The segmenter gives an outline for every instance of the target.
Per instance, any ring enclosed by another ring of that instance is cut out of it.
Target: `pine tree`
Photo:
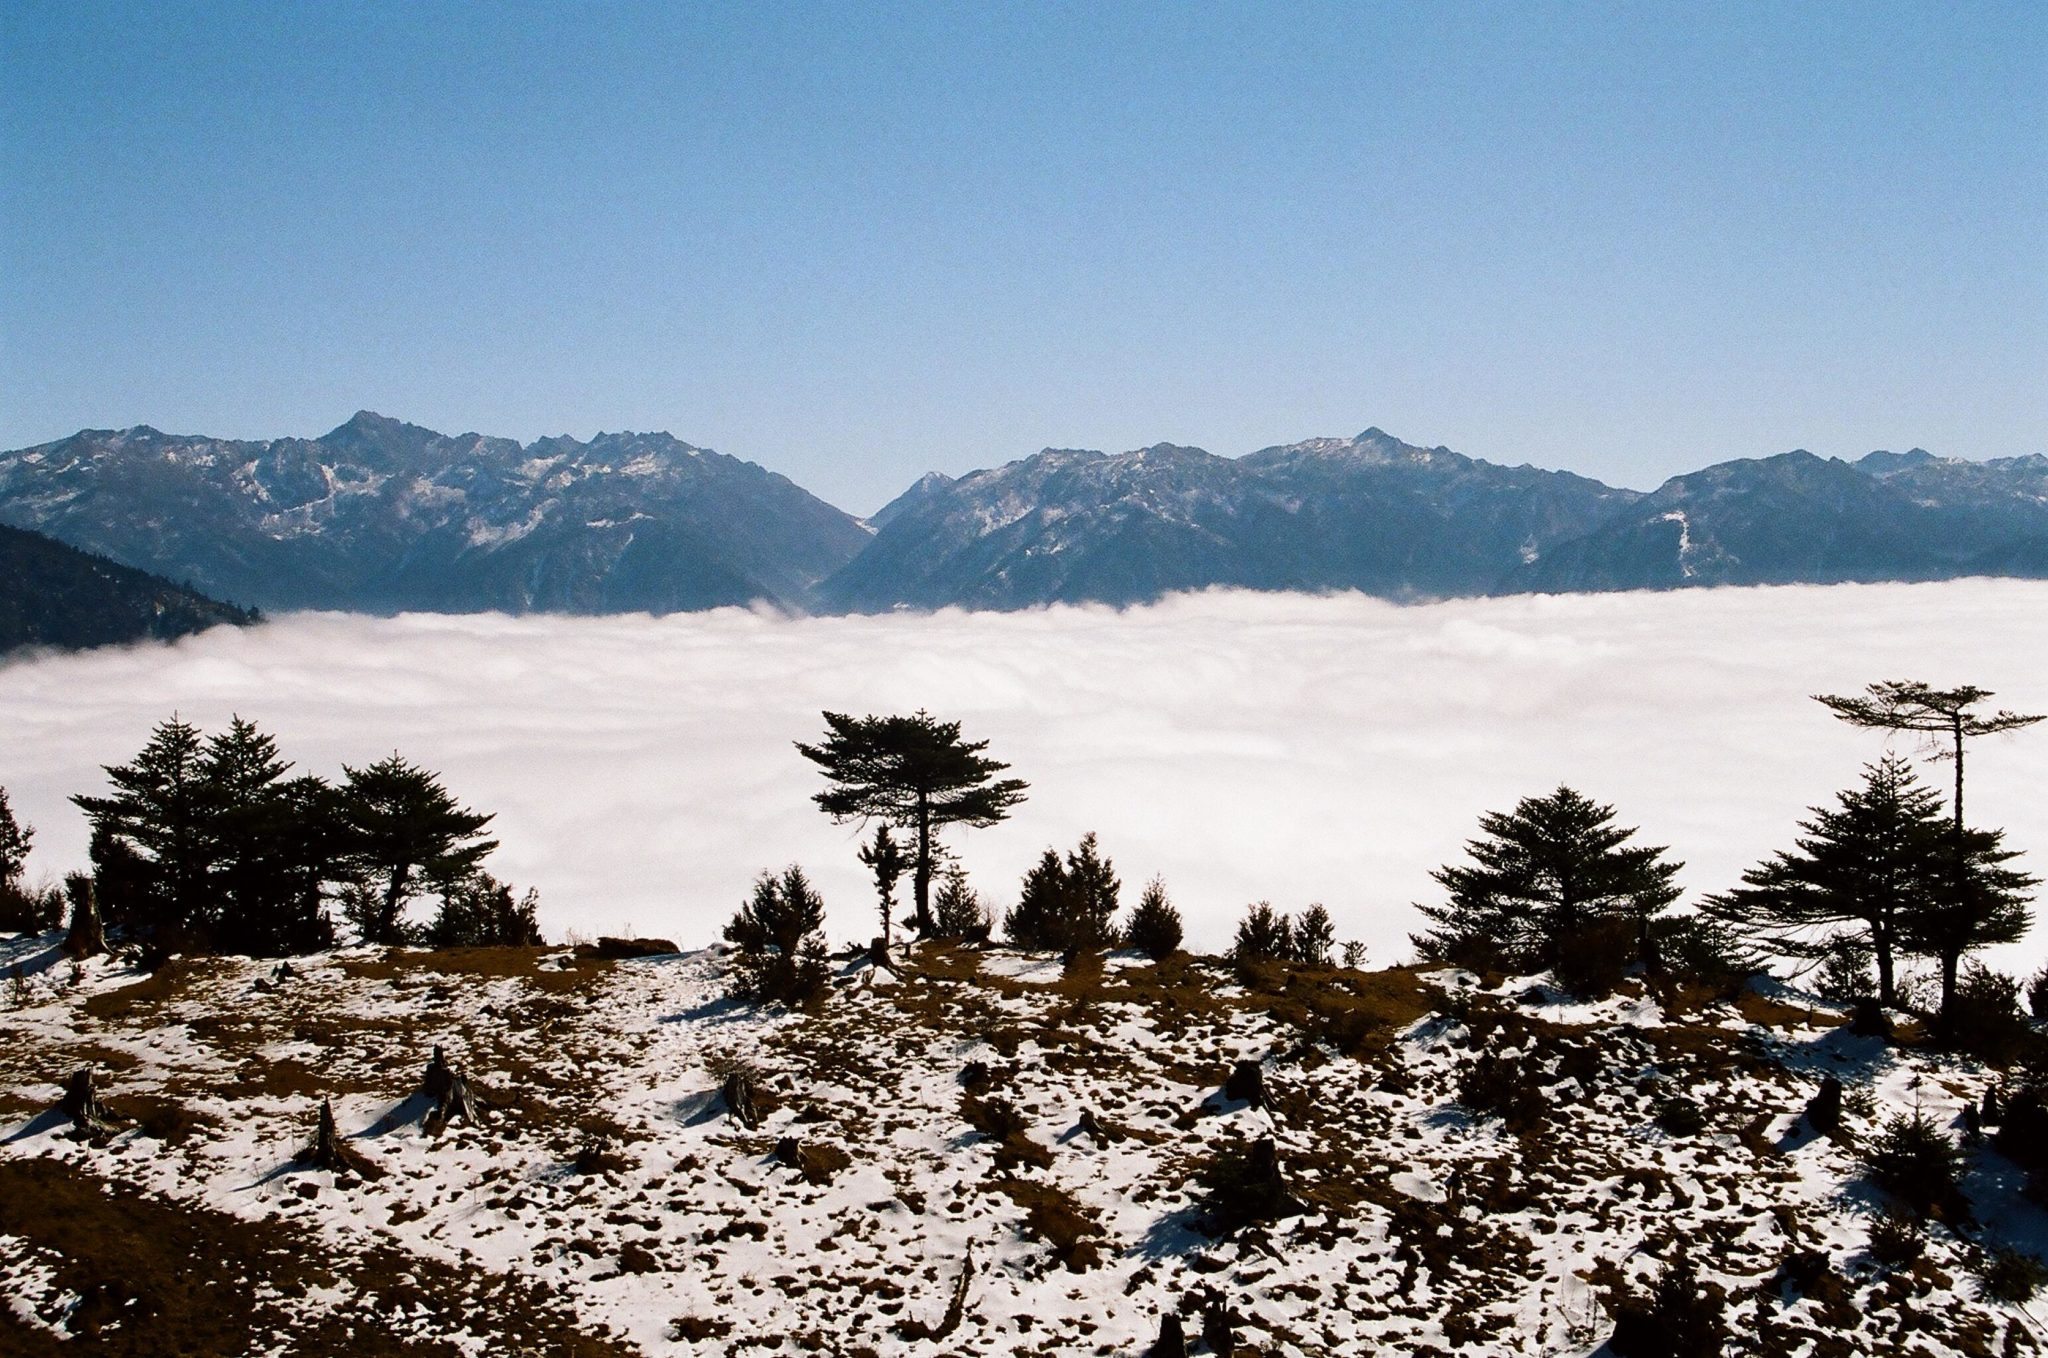
[[[832,786],[812,799],[837,822],[876,819],[914,834],[911,851],[914,902],[920,934],[931,935],[934,925],[929,902],[930,886],[941,861],[936,833],[952,824],[984,828],[1006,819],[1010,809],[1025,799],[1026,782],[995,777],[1009,766],[983,755],[987,741],[963,741],[959,722],[940,722],[922,710],[911,716],[861,717],[826,711],[827,736],[818,746],[797,742],[798,752],[817,765]]]
[[[824,904],[799,866],[791,864],[779,878],[765,871],[757,880],[752,895],[725,928],[722,936],[736,947],[732,987],[736,996],[795,1005],[810,1002],[823,995],[827,977],[823,940]]]
[[[1156,961],[1163,961],[1178,951],[1183,940],[1183,926],[1180,914],[1168,898],[1162,879],[1155,876],[1145,887],[1123,930],[1124,943]]]
[[[1944,1043],[1952,1039],[1961,960],[1976,949],[2018,941],[2031,925],[2029,902],[2038,878],[2007,865],[2020,854],[2004,847],[2002,831],[1966,829],[1961,836],[1960,882],[1953,866],[1940,877],[1941,891],[1902,922],[1902,940],[1907,951],[1936,960],[1941,984],[1937,1029]]]
[[[1101,857],[1095,834],[1090,831],[1063,860],[1054,848],[1048,848],[1024,879],[1019,901],[1006,918],[1004,930],[1019,947],[1070,952],[1104,947],[1113,940],[1120,883],[1109,860]]]
[[[1646,955],[1652,920],[1681,894],[1672,880],[1682,864],[1663,859],[1665,848],[1627,845],[1637,831],[1612,824],[1614,808],[1596,803],[1563,785],[1551,794],[1521,800],[1512,812],[1483,814],[1479,825],[1485,837],[1467,842],[1473,865],[1442,867],[1431,875],[1450,893],[1446,905],[1420,907],[1436,927],[1413,940],[1424,957],[1480,966],[1555,967],[1598,926],[1624,926],[1638,957]]]
[[[1063,950],[1083,950],[1105,947],[1115,938],[1115,920],[1118,909],[1120,882],[1110,861],[1100,855],[1096,834],[1092,831],[1085,834],[1066,860],[1066,878],[1068,889],[1067,915],[1064,929]]]
[[[1058,949],[1064,946],[1063,928],[1069,892],[1066,869],[1057,851],[1049,846],[1023,879],[1019,901],[1007,914],[1004,923],[1005,935],[1018,947],[1028,949]]]
[[[198,729],[175,717],[158,725],[132,763],[104,767],[115,790],[111,797],[75,796],[71,800],[85,812],[93,827],[96,870],[104,853],[122,889],[116,921],[152,931],[184,931],[204,920],[210,886],[209,849],[203,831],[203,741]]]
[[[34,836],[33,828],[17,823],[4,788],[0,788],[0,889],[18,888],[25,869],[26,857]]]
[[[275,740],[236,715],[227,730],[208,739],[200,761],[198,804],[210,886],[203,919],[220,951],[273,955],[312,951],[333,941],[322,900],[324,883],[332,869],[326,784],[315,778],[284,779],[290,765],[279,756]]]
[[[1329,965],[1331,950],[1335,942],[1333,922],[1326,908],[1319,903],[1313,903],[1305,910],[1294,926],[1294,959],[1306,965],[1323,966]]]
[[[1230,957],[1241,970],[1257,963],[1294,960],[1296,954],[1296,936],[1293,922],[1287,914],[1275,910],[1269,902],[1262,901],[1249,905],[1236,930]]]
[[[892,835],[888,824],[878,825],[873,843],[862,847],[858,855],[861,862],[870,869],[874,877],[878,896],[882,943],[886,950],[892,943],[896,887],[908,863]]]
[[[969,881],[963,868],[956,863],[948,866],[941,878],[933,903],[935,937],[979,943],[987,941],[993,926],[989,911]]]
[[[406,904],[425,891],[443,892],[468,880],[498,843],[481,835],[493,817],[458,805],[434,774],[394,754],[361,770],[344,765],[346,780],[338,792],[337,806],[343,832],[343,859],[356,889],[345,898],[345,909],[366,942],[393,944],[410,941],[416,931],[405,919]]]
[[[23,885],[26,857],[34,837],[33,827],[17,823],[4,789],[0,787],[0,931],[19,932],[39,932],[55,927],[61,918],[61,898],[52,900],[52,893],[28,891]]]
[[[1943,892],[1948,872],[1948,834],[1937,793],[1921,785],[1903,757],[1889,755],[1866,767],[1864,787],[1840,792],[1836,807],[1814,807],[1791,851],[1781,851],[1743,875],[1743,885],[1705,901],[1704,912],[1778,955],[1812,964],[1837,955],[1844,935],[1863,943],[1876,967],[1877,997],[1887,1007],[1897,1004],[1896,960],[1905,946],[1905,921],[1929,909]]]
[[[425,941],[434,948],[515,946],[537,946],[543,942],[537,921],[538,893],[531,888],[515,900],[512,889],[487,872],[479,872],[471,879],[450,888],[444,896],[435,917],[425,932]]]

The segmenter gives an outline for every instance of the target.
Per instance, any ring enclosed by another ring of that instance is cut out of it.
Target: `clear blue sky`
[[[14,0],[0,8],[0,447],[128,423],[245,437],[321,433],[363,406],[442,429],[520,436],[653,427],[771,466],[857,513],[872,510],[923,470],[989,466],[1051,445],[1124,449],[1166,439],[1226,453],[1377,424],[1412,440],[1644,485],[1708,461],[1806,447],[1837,456],[1916,444],[1972,458],[2048,450],[2048,16],[2040,4],[850,5],[83,4]]]

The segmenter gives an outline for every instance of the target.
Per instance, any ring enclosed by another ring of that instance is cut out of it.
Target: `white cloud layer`
[[[498,875],[540,889],[549,933],[636,930],[693,943],[713,939],[759,870],[801,860],[826,892],[835,937],[865,939],[875,927],[852,828],[832,826],[809,802],[823,783],[790,744],[820,734],[820,709],[878,713],[923,708],[962,722],[1033,787],[1006,825],[951,835],[978,887],[1003,906],[1038,851],[1096,829],[1133,899],[1145,878],[1162,872],[1198,946],[1221,947],[1244,904],[1263,897],[1290,911],[1318,899],[1383,962],[1405,955],[1415,901],[1435,898],[1430,868],[1458,857],[1480,813],[1569,781],[1684,858],[1690,895],[1725,887],[1884,748],[1878,735],[1845,728],[1806,696],[1892,677],[1981,685],[2018,710],[2048,711],[2048,583],[1971,581],[1926,585],[1739,589],[1468,601],[1405,608],[1358,596],[1190,595],[1142,609],[789,620],[736,611],[654,618],[294,615],[245,632],[221,628],[178,644],[43,658],[0,666],[0,784],[39,833],[30,875],[82,865],[87,829],[67,795],[102,787],[101,765],[125,761],[172,711],[211,730],[239,712],[274,733],[299,767],[331,776],[396,749],[441,773],[459,799],[497,813]],[[2048,727],[1978,743],[1969,759],[1972,820],[2003,826],[2048,874]],[[1999,960],[2017,967],[2048,953],[2047,930]]]

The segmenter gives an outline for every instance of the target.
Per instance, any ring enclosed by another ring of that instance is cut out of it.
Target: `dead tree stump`
[[[1227,1100],[1243,1102],[1255,1107],[1264,1107],[1267,1103],[1267,1093],[1262,1062],[1247,1060],[1237,1062],[1223,1086],[1223,1093]]]
[[[1276,1143],[1269,1136],[1252,1143],[1247,1162],[1247,1186],[1259,1210],[1261,1220],[1274,1220],[1300,1214],[1307,1208],[1289,1191],[1279,1163]]]
[[[1229,1358],[1235,1354],[1238,1342],[1234,1324],[1226,1304],[1219,1298],[1206,1305],[1203,1316],[1203,1338],[1211,1353],[1221,1358]]]
[[[942,1340],[949,1337],[962,1322],[970,1285],[975,1269],[970,1245],[946,1311],[938,1326],[930,1326],[914,1319],[904,1321],[895,1326],[898,1337],[907,1340]]]
[[[721,1097],[729,1114],[750,1130],[757,1129],[761,1120],[755,1104],[752,1084],[745,1072],[735,1070],[727,1075],[721,1088]]]
[[[422,1079],[420,1092],[434,1103],[424,1123],[428,1132],[437,1134],[451,1121],[459,1119],[473,1125],[480,1123],[483,1102],[476,1094],[462,1069],[449,1067],[442,1047],[437,1044]]]
[[[108,952],[92,877],[82,874],[73,874],[65,879],[65,888],[71,904],[71,917],[69,930],[63,946],[64,953],[75,961]]]
[[[1177,1312],[1169,1310],[1162,1314],[1158,1337],[1146,1352],[1146,1358],[1187,1358],[1187,1346],[1183,1324]]]
[[[1080,1115],[1078,1122],[1079,1130],[1100,1146],[1106,1146],[1118,1143],[1125,1139],[1125,1134],[1120,1130],[1097,1119],[1092,1110],[1084,1109]]]
[[[1849,1029],[1853,1035],[1877,1037],[1889,1042],[1894,1038],[1894,1029],[1889,1015],[1876,999],[1865,997],[1854,1001]]]
[[[1823,1135],[1830,1135],[1840,1127],[1843,1089],[1838,1077],[1830,1075],[1824,1078],[1818,1091],[1805,1110],[1805,1118],[1814,1131]]]
[[[298,1152],[294,1159],[297,1163],[342,1174],[352,1174],[364,1178],[375,1177],[371,1167],[346,1145],[339,1133],[329,1100],[323,1099],[320,1106],[316,1131],[312,1142]]]
[[[73,1122],[76,1134],[87,1137],[108,1136],[120,1129],[121,1123],[100,1100],[95,1072],[91,1066],[76,1070],[67,1083],[65,1093],[59,1104],[59,1110]]]

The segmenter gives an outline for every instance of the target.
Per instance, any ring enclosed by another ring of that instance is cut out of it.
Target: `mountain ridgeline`
[[[863,612],[950,607],[1013,609],[1060,602],[1137,603],[1208,586],[1307,591],[1356,590],[1393,599],[1720,585],[1941,579],[1969,575],[2048,577],[2048,456],[1977,462],[1879,451],[1852,463],[1802,452],[1720,463],[1640,493],[1561,471],[1495,464],[1368,430],[1352,439],[1314,439],[1229,458],[1166,443],[1122,454],[1057,449],[956,478],[933,472],[864,523],[761,467],[652,433],[516,442],[473,434],[449,436],[365,412],[321,438],[236,441],[135,430],[89,432],[0,456],[0,520],[269,609],[667,612],[763,602],[792,611]]]

